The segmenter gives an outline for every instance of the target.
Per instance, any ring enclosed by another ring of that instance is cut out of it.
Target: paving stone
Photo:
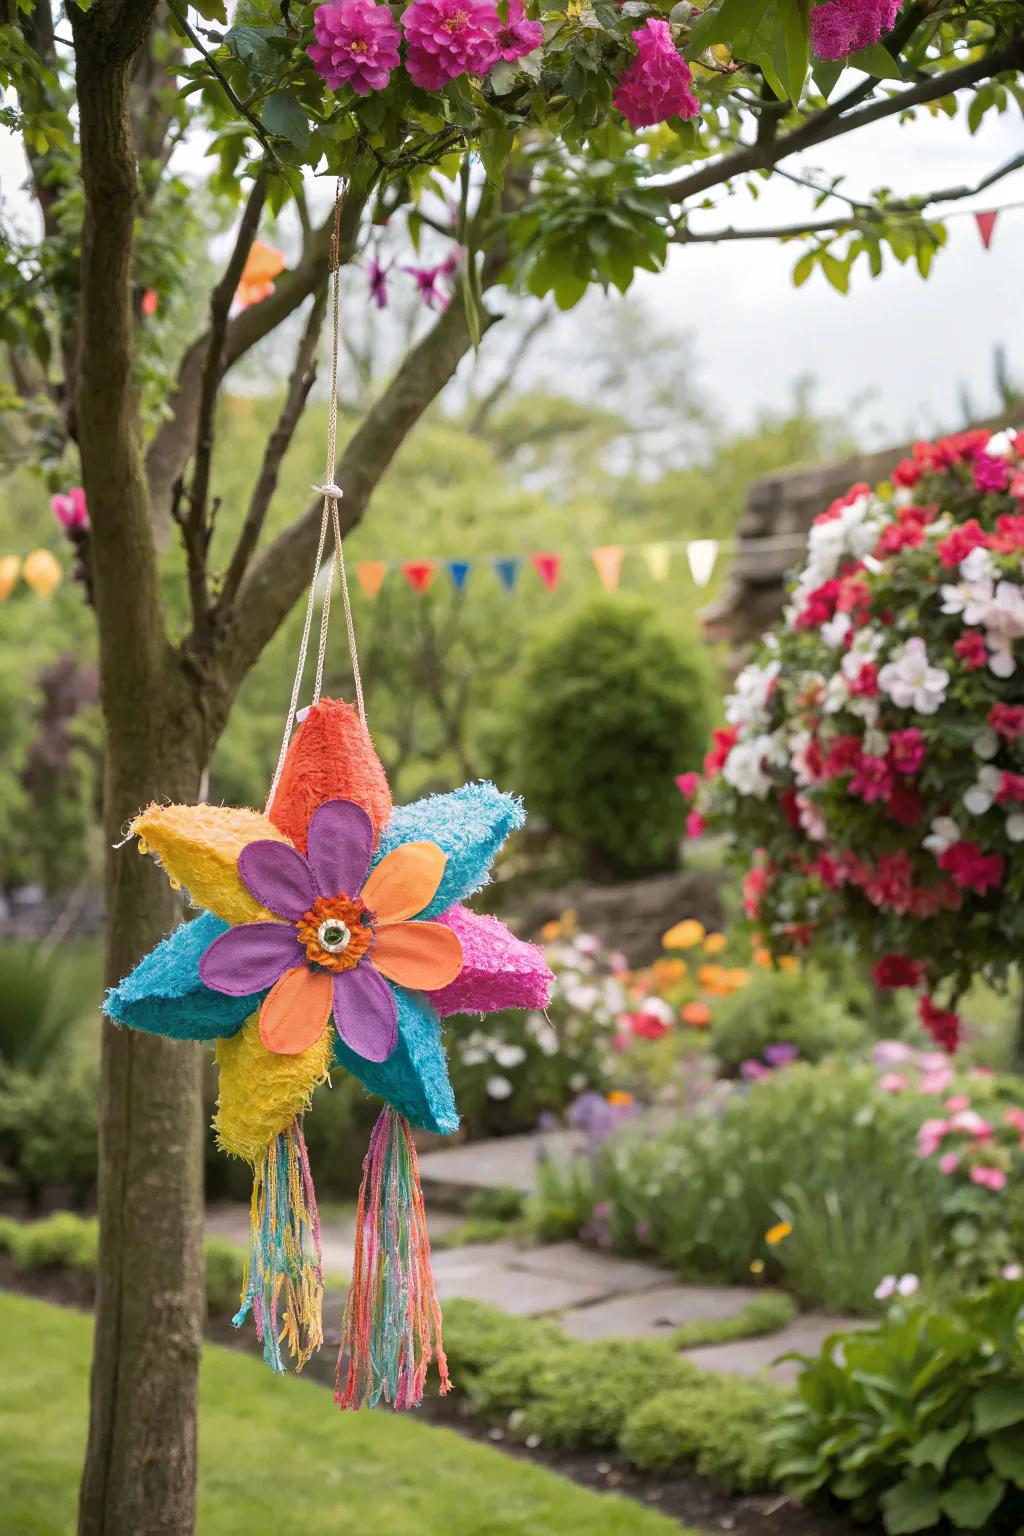
[[[765,1371],[781,1382],[793,1382],[799,1371],[798,1362],[789,1361],[773,1364],[777,1357],[792,1351],[813,1355],[818,1353],[824,1340],[833,1333],[869,1326],[867,1319],[807,1313],[797,1318],[783,1330],[771,1335],[693,1349],[685,1352],[686,1358],[704,1369],[745,1376]]]
[[[519,1251],[513,1262],[517,1269],[536,1274],[551,1275],[600,1288],[600,1294],[606,1296],[640,1292],[664,1285],[666,1275],[664,1268],[638,1260],[626,1259],[567,1241]]]
[[[597,1339],[613,1337],[664,1337],[672,1329],[684,1323],[719,1320],[735,1316],[751,1300],[760,1293],[752,1289],[733,1286],[688,1286],[663,1283],[636,1294],[620,1295],[570,1312],[558,1319],[566,1332],[578,1339]]]
[[[538,1316],[580,1306],[594,1298],[594,1288],[550,1275],[533,1274],[518,1269],[493,1266],[452,1271],[435,1269],[435,1280],[438,1294],[442,1302],[456,1297],[486,1302],[516,1316]]]
[[[421,1155],[419,1162],[421,1178],[428,1203],[442,1201],[461,1206],[481,1189],[512,1187],[529,1194],[535,1188],[538,1159],[543,1155],[566,1161],[585,1147],[585,1137],[577,1131],[557,1131],[543,1134],[533,1133],[447,1147]]]

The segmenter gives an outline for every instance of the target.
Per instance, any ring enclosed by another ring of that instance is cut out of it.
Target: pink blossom
[[[950,1122],[944,1119],[932,1118],[924,1121],[917,1131],[917,1156],[923,1159],[932,1156],[938,1149],[943,1139],[951,1128]]]
[[[957,1131],[962,1131],[978,1140],[990,1140],[993,1134],[993,1126],[974,1110],[966,1109],[954,1114],[950,1123],[950,1128]]]
[[[337,90],[348,84],[360,96],[387,87],[391,72],[399,65],[399,30],[388,6],[368,0],[334,0],[334,3],[319,6],[314,14],[315,43],[306,49],[318,73],[330,89]]]
[[[58,493],[51,497],[51,511],[61,526],[68,530],[83,529],[88,528],[89,522],[85,493],[81,487],[71,487],[67,493]]]
[[[954,1152],[947,1152],[939,1158],[937,1166],[942,1173],[948,1176],[955,1172],[959,1166],[960,1160],[959,1156]]]
[[[1002,459],[982,452],[975,458],[973,468],[975,488],[982,493],[999,493],[1006,489],[1009,478],[1008,467]]]
[[[756,1059],[747,1059],[741,1063],[740,1070],[742,1076],[749,1080],[758,1080],[771,1075],[769,1068]]]
[[[420,298],[427,307],[443,312],[448,307],[449,298],[439,286],[439,281],[443,274],[441,266],[429,268],[406,266],[402,270],[413,276],[417,284]]]
[[[937,1070],[924,1074],[920,1080],[918,1086],[919,1092],[926,1095],[939,1095],[947,1091],[953,1080],[953,1073],[951,1067],[945,1066]]]
[[[704,820],[698,812],[691,810],[688,814],[686,821],[686,836],[691,839],[700,837],[705,829],[705,824]]]
[[[1017,1107],[1011,1107],[1005,1111],[1003,1117],[1004,1123],[1021,1133],[1024,1134],[1024,1109]]]
[[[497,36],[497,45],[500,57],[506,61],[511,62],[536,50],[543,42],[543,28],[540,22],[526,19],[522,0],[508,0],[508,15]]]
[[[501,23],[493,0],[413,0],[401,17],[407,43],[406,68],[414,84],[431,91],[440,90],[448,81],[466,73],[481,76],[488,72],[499,56],[498,39]]]
[[[386,308],[388,303],[387,282],[390,265],[384,265],[376,257],[372,257],[367,268],[367,279],[370,296],[378,309],[382,310]]]
[[[698,773],[692,771],[675,776],[675,782],[680,792],[686,800],[692,800],[696,794],[701,781]]]
[[[882,1040],[877,1042],[873,1049],[873,1058],[878,1065],[894,1065],[908,1062],[914,1055],[912,1048],[904,1042],[899,1040]]]
[[[892,29],[902,0],[826,0],[811,13],[813,51],[818,58],[832,60],[846,57],[877,42],[882,35]]]
[[[952,1114],[961,1112],[970,1108],[970,1098],[966,1095],[962,1094],[952,1096],[945,1101],[944,1107],[948,1112]]]
[[[907,1080],[903,1075],[896,1073],[885,1073],[879,1080],[878,1086],[883,1091],[889,1093],[897,1093],[903,1091],[907,1086]]]
[[[890,751],[893,765],[897,772],[908,775],[916,773],[923,764],[925,757],[925,744],[922,732],[916,726],[892,732],[889,738]]]
[[[971,1181],[975,1184],[993,1191],[1000,1191],[1005,1188],[1007,1181],[1006,1173],[1000,1168],[992,1166],[976,1165],[971,1169],[970,1174]]]
[[[635,127],[651,126],[677,116],[686,120],[699,114],[700,104],[692,89],[692,74],[686,62],[677,51],[668,21],[649,18],[644,27],[632,32],[632,38],[637,47],[637,55],[620,77],[613,99],[613,105]]]

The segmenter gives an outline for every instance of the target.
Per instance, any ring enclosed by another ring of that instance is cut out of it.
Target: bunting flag
[[[493,560],[494,569],[500,583],[505,591],[511,593],[515,586],[520,564],[520,557],[515,556],[511,557],[498,557]]]
[[[597,546],[590,552],[601,584],[609,592],[616,590],[619,584],[624,551],[623,545]]]
[[[991,210],[987,211],[978,211],[973,214],[983,246],[986,251],[990,248],[998,215],[998,210]]]
[[[696,585],[702,587],[707,585],[710,580],[716,563],[719,545],[716,539],[703,539],[689,542],[685,550],[693,579]]]
[[[54,555],[48,549],[37,549],[25,557],[22,567],[22,577],[37,596],[46,599],[52,595],[62,578],[62,569]]]
[[[643,553],[646,565],[652,578],[658,582],[667,579],[670,565],[671,553],[669,545],[662,543],[644,545]]]
[[[17,583],[21,570],[21,559],[16,555],[0,556],[0,602],[5,601],[10,595]]]
[[[356,574],[357,580],[363,592],[372,599],[378,595],[386,576],[388,567],[387,562],[378,560],[359,563],[356,567]]]
[[[432,582],[436,569],[436,561],[431,560],[404,562],[401,567],[402,573],[411,589],[415,592],[422,594],[428,590]]]
[[[447,560],[446,565],[454,589],[458,592],[462,591],[465,586],[471,566],[471,562],[463,560]]]
[[[560,554],[553,552],[533,553],[530,558],[532,564],[546,589],[553,592],[557,588],[560,578],[562,559]]]

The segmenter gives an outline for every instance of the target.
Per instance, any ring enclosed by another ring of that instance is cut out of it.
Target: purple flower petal
[[[198,969],[200,978],[208,988],[229,996],[242,997],[271,987],[284,972],[302,962],[306,955],[293,928],[284,924],[265,921],[239,925],[222,934],[207,947],[200,959]]]
[[[386,981],[369,964],[361,963],[353,969],[334,974],[334,1021],[341,1039],[357,1054],[370,1061],[381,1062],[389,1058],[397,1043],[397,1010],[394,996]]]
[[[268,839],[250,843],[238,856],[238,869],[245,886],[262,905],[277,916],[296,922],[315,903],[318,893],[312,870],[304,857],[288,844]]]
[[[369,816],[361,806],[344,799],[335,799],[322,803],[313,814],[309,826],[307,852],[309,862],[321,896],[332,897],[343,894],[353,898],[359,893],[366,878],[373,849],[373,825]]]

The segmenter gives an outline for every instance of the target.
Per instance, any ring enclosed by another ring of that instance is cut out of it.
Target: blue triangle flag
[[[471,562],[459,560],[450,560],[446,562],[455,591],[461,591],[465,585],[471,566]]]
[[[493,563],[496,574],[502,586],[506,591],[511,592],[515,586],[519,569],[521,562],[520,557],[504,557],[494,559]]]

